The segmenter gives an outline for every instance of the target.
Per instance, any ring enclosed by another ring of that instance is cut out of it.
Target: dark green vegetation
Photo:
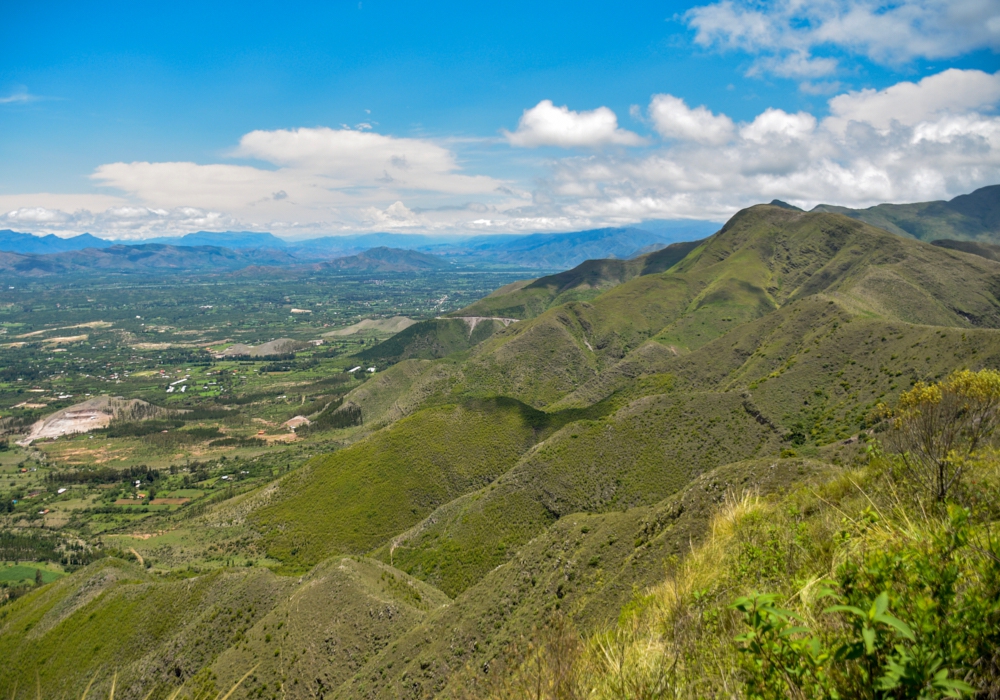
[[[992,185],[947,201],[937,201],[907,204],[882,204],[861,210],[829,205],[818,205],[813,212],[839,213],[898,234],[930,242],[939,239],[952,239],[1000,244],[1000,185]]]
[[[436,309],[392,338],[362,345],[354,336],[331,336],[336,352],[324,345],[246,372],[247,384],[227,384],[197,409],[238,411],[245,418],[158,417],[169,433],[126,434],[115,440],[170,440],[170,434],[212,429],[251,440],[260,424],[272,446],[169,465],[149,477],[158,495],[200,494],[187,505],[150,506],[141,524],[80,515],[92,528],[80,546],[101,558],[0,608],[0,651],[17,662],[0,670],[0,694],[32,695],[36,668],[44,693],[77,697],[96,673],[95,692],[107,692],[115,668],[124,697],[214,697],[254,670],[232,697],[410,698],[472,696],[520,697],[544,685],[541,697],[786,697],[789,677],[825,674],[842,698],[877,681],[891,698],[967,692],[955,679],[994,692],[997,678],[988,656],[996,577],[984,532],[996,519],[996,462],[989,452],[968,451],[960,487],[936,499],[916,488],[902,458],[878,452],[892,428],[881,405],[896,405],[902,393],[962,369],[1000,368],[1000,263],[892,234],[849,217],[760,205],[741,212],[713,237],[624,261],[597,261],[537,281],[513,283],[468,307]],[[281,447],[263,422],[308,415],[314,423]],[[924,576],[944,591],[953,568],[964,577],[948,601],[916,583]],[[975,641],[939,661],[933,654],[958,640],[959,619]],[[831,656],[813,663],[801,641],[812,635]],[[875,645],[869,655],[862,618],[874,608]],[[100,642],[116,624],[125,628],[110,641]],[[308,338],[283,329],[269,337]],[[890,659],[901,668],[890,688]],[[765,639],[774,659],[752,644]]]
[[[360,351],[357,356],[360,360],[385,364],[395,364],[401,361],[411,359],[436,359],[467,350],[480,343],[505,325],[502,321],[488,318],[479,319],[439,318],[420,322],[404,330],[378,345]]]

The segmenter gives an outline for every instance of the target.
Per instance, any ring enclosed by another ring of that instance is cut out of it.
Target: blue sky
[[[397,3],[365,1],[317,3],[169,3],[154,8],[135,3],[9,3],[0,29],[0,226],[21,230],[134,238],[203,229],[256,229],[294,236],[373,230],[471,232],[566,230],[660,218],[724,219],[744,205],[779,197],[808,207],[822,201],[854,206],[952,196],[1000,180],[1000,58],[1000,0],[966,0],[881,3],[856,0],[670,3]]]

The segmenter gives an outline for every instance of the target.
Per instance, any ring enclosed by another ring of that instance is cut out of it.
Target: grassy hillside
[[[246,632],[238,645],[231,646],[213,663],[205,684],[223,690],[230,688],[251,668],[255,672],[240,686],[243,695],[271,695],[277,688],[285,698],[313,698],[323,696],[347,680],[395,639],[420,623],[428,613],[447,604],[450,600],[437,590],[386,566],[365,559],[333,558],[314,568],[283,601],[257,620]]]
[[[549,616],[549,624],[517,640],[489,663],[489,674],[475,668],[451,687],[478,687],[466,696],[489,698],[516,697],[540,687],[544,697],[646,697],[662,695],[692,697],[873,697],[953,697],[994,697],[1000,687],[997,595],[1000,546],[995,536],[1000,473],[992,446],[980,450],[961,438],[951,446],[979,454],[944,496],[928,490],[911,468],[913,453],[883,452],[876,446],[855,468],[826,476],[820,483],[768,495],[756,489],[732,491],[713,511],[706,536],[656,585],[636,594],[615,622],[598,631],[579,634],[566,614]],[[923,385],[907,395],[893,413],[896,421],[920,423],[920,413],[933,407],[937,390],[962,402],[1000,399],[1000,374],[989,372],[957,374],[931,388]],[[963,422],[961,411],[939,413],[939,421],[921,432],[927,447],[945,438],[953,419]],[[990,409],[986,434],[995,435],[998,416]],[[885,445],[898,447],[890,423]]]
[[[597,630],[616,618],[635,590],[661,582],[663,573],[706,535],[713,509],[724,500],[727,490],[756,486],[762,494],[787,489],[798,483],[807,483],[828,472],[828,465],[800,460],[768,460],[735,464],[701,476],[679,493],[654,505],[601,514],[568,514],[445,608],[438,610],[372,660],[334,695],[338,698],[402,698],[449,697],[469,684],[467,673],[479,674],[510,644],[543,627],[554,611],[566,614],[584,630]]]
[[[5,660],[0,666],[0,685],[10,697],[15,684],[25,696],[34,696],[36,683],[46,697],[76,697],[93,677],[95,695],[108,695],[113,673],[118,672],[116,697],[139,698],[161,683],[164,689],[194,675],[220,652],[240,640],[247,630],[292,589],[295,580],[277,577],[265,569],[223,572],[192,578],[163,581],[132,564],[109,558],[41,589],[0,610],[0,652]]]
[[[606,419],[571,422],[528,454],[508,472],[488,486],[434,512],[423,523],[380,550],[379,557],[455,596],[507,559],[559,517],[574,512],[604,512],[651,504],[678,490],[701,473],[721,465],[777,451],[779,437],[774,429],[757,421],[738,394],[653,395],[633,402]]]
[[[250,520],[264,535],[268,554],[292,566],[310,566],[334,553],[363,553],[403,531],[446,502],[485,485],[507,471],[540,436],[536,427],[540,417],[530,408],[511,400],[493,400],[427,408],[356,444],[331,455],[314,459],[282,481],[270,503],[252,515]]]
[[[333,559],[320,566],[301,579],[275,576],[265,569],[230,570],[193,578],[164,581],[120,560],[107,560],[91,566],[62,585],[50,586],[4,609],[0,639],[6,662],[0,670],[0,685],[11,692],[15,685],[32,695],[37,684],[45,697],[73,697],[93,679],[94,696],[107,695],[116,672],[116,698],[164,697],[184,684],[189,693],[205,693],[216,687],[228,689],[251,668],[257,669],[241,688],[248,693],[283,685],[285,697],[313,697],[342,683],[391,641],[420,622],[428,612],[448,603],[446,595],[383,565],[365,560]],[[13,627],[26,635],[19,645],[8,645]]]
[[[450,394],[457,363],[452,360],[433,362],[425,360],[406,360],[377,373],[366,382],[349,393],[345,398],[361,407],[364,424],[362,432],[371,432],[412,413],[432,397]]]

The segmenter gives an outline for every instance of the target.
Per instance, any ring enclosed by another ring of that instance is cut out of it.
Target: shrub
[[[979,458],[992,446],[997,429],[1000,425],[1000,372],[993,370],[974,372],[963,370],[954,373],[943,382],[928,385],[920,383],[900,396],[897,408],[893,411],[881,404],[880,413],[888,422],[884,440],[900,457],[911,477],[939,501],[944,501],[952,489],[958,484],[971,463]]]
[[[740,646],[747,696],[753,698],[814,697],[907,698],[964,697],[977,691],[968,681],[997,690],[996,654],[1000,644],[1000,609],[995,602],[1000,591],[999,549],[984,557],[969,544],[974,535],[967,510],[953,505],[946,521],[914,533],[897,532],[884,547],[873,547],[860,559],[846,562],[818,599],[830,598],[839,603],[825,608],[813,630],[801,623],[805,616],[774,606],[778,598],[775,594],[742,596],[731,606],[740,613],[749,630],[735,639]]]

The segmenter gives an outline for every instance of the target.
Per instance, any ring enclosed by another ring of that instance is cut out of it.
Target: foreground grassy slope
[[[537,412],[510,399],[468,402],[425,409],[372,436],[332,455],[315,458],[282,481],[272,501],[249,517],[251,522],[264,536],[268,554],[293,566],[310,566],[334,553],[363,553],[413,525],[436,508],[463,494],[484,486],[508,470],[539,437]]]
[[[636,589],[661,581],[664,566],[672,565],[706,535],[713,510],[730,489],[758,488],[762,494],[785,489],[829,473],[829,465],[801,460],[765,460],[730,465],[701,476],[677,494],[654,505],[600,514],[568,514],[451,604],[430,614],[423,622],[380,653],[333,695],[338,698],[410,698],[451,697],[470,681],[466,673],[479,673],[509,643],[541,626],[554,610],[567,614],[584,630],[596,630],[615,618]]]
[[[624,697],[895,697],[899,698],[996,697],[1000,689],[1000,607],[1000,544],[995,536],[1000,475],[994,446],[983,448],[944,497],[922,485],[900,455],[874,448],[870,458],[821,482],[778,495],[734,490],[714,511],[706,538],[695,544],[658,585],[636,593],[615,623],[594,633],[579,635],[565,616],[550,616],[551,627],[527,634],[489,664],[489,674],[478,669],[466,677],[461,697],[503,698],[528,696],[530,689],[558,687],[564,696],[609,700]],[[950,393],[970,380],[978,388],[965,397],[999,396],[996,370],[936,387]],[[945,437],[947,418],[923,434],[932,444]],[[908,396],[905,405],[918,395],[925,409],[935,401],[923,388]],[[997,428],[997,413],[988,410],[986,434]],[[970,445],[959,438],[962,451]]]
[[[228,689],[251,668],[257,670],[242,686],[244,694],[265,695],[280,687],[284,697],[314,697],[342,683],[389,643],[419,623],[428,612],[448,603],[448,598],[435,589],[375,561],[336,558],[321,565],[301,579],[275,576],[265,569],[229,570],[187,579],[166,581],[122,560],[106,559],[56,585],[48,586],[6,608],[0,621],[0,646],[4,659],[0,673],[4,697],[35,697],[36,687],[44,697],[79,697],[91,679],[94,696],[108,696],[113,676],[117,673],[115,698],[164,698],[183,686],[185,698],[217,694],[216,688]]]

